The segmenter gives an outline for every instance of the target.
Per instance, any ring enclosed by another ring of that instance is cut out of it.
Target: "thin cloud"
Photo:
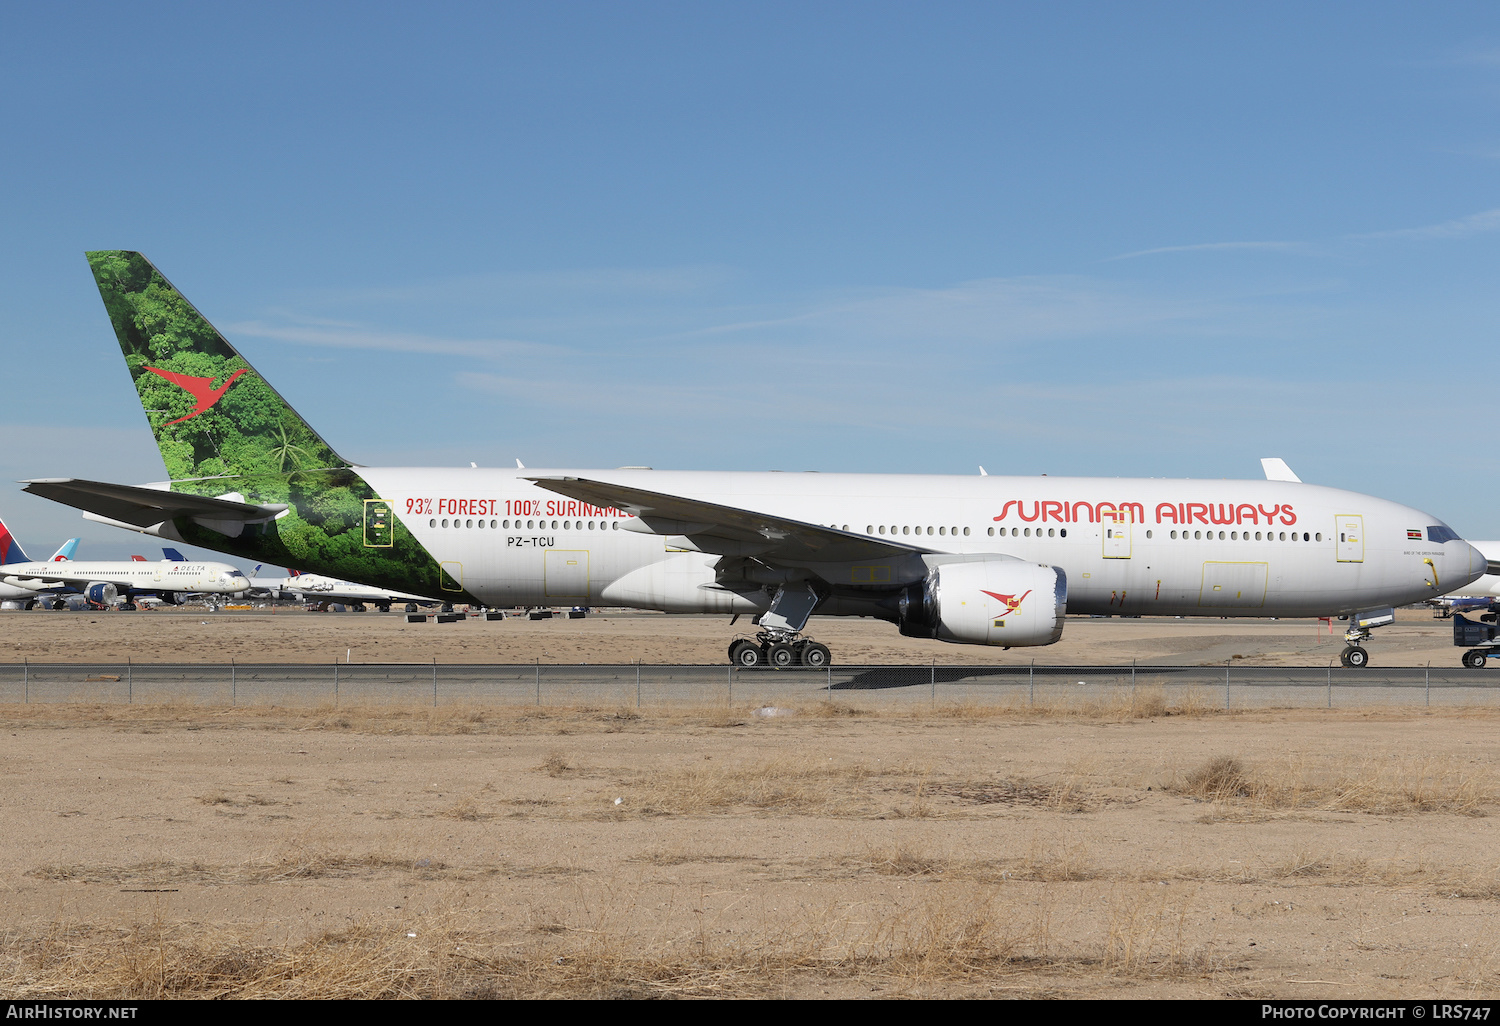
[[[1173,253],[1203,251],[1260,250],[1291,250],[1304,247],[1306,243],[1283,241],[1231,241],[1158,247],[1134,251],[1107,258],[1107,261],[1125,260],[1146,256]]]
[[[1465,237],[1500,230],[1500,208],[1495,208],[1463,217],[1425,226],[1350,235],[1345,237],[1354,240],[1403,239],[1440,239]]]
[[[234,333],[301,344],[339,348],[465,356],[490,359],[558,352],[557,348],[536,343],[505,339],[464,340],[405,333],[377,332],[337,322],[316,322],[288,325],[274,325],[259,321],[248,321],[229,325],[228,329]]]

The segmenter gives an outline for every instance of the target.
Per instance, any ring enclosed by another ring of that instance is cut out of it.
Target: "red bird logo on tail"
[[[238,370],[226,380],[219,388],[213,389],[213,377],[195,377],[148,366],[143,369],[152,372],[183,389],[197,399],[197,404],[193,411],[186,415],[169,422],[168,425],[182,422],[200,415],[217,403],[240,375],[246,373],[245,369]]]

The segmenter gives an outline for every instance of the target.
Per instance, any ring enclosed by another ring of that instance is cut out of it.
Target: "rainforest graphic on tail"
[[[107,250],[86,254],[174,490],[260,505],[286,504],[287,512],[271,522],[234,525],[232,534],[208,528],[190,517],[177,517],[172,523],[185,542],[271,564],[294,565],[362,584],[459,601],[477,601],[446,573],[419,542],[397,520],[390,543],[370,546],[364,523],[370,508],[389,508],[363,478],[254,369],[196,308],[140,252]]]
[[[142,254],[128,251],[95,251],[86,255],[170,476],[174,480],[235,474],[280,473],[296,470],[350,466],[286,402]]]

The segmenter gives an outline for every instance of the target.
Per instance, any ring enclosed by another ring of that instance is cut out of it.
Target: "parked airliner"
[[[303,567],[338,578],[485,605],[605,605],[687,612],[754,614],[761,632],[731,648],[730,659],[741,665],[828,665],[830,650],[802,634],[811,613],[875,617],[895,623],[903,635],[1002,647],[1048,645],[1061,637],[1065,613],[1179,616],[1347,616],[1345,665],[1366,666],[1365,639],[1394,618],[1394,608],[1465,586],[1491,569],[1484,556],[1431,513],[1357,493],[1300,482],[1280,460],[1265,460],[1265,481],[592,470],[371,468],[341,458],[141,254],[102,250],[88,259],[171,480],[136,486],[70,479],[31,480],[25,490],[83,509],[87,518],[272,564]]]

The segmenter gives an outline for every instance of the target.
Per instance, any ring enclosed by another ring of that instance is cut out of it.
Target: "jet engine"
[[[931,638],[959,643],[1004,646],[1037,646],[1055,643],[1062,635],[1067,597],[1066,573],[1058,567],[1015,560],[988,559],[938,564],[922,580],[907,587],[898,602],[900,632],[905,636]]]
[[[115,584],[96,582],[88,585],[84,590],[84,594],[88,601],[101,605],[114,605],[118,599],[118,591]]]

